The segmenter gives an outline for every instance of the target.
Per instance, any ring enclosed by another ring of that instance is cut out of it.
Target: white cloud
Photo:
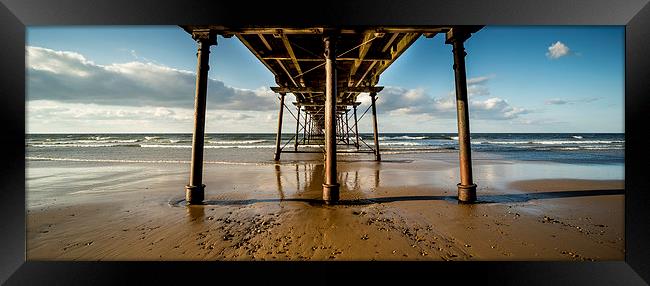
[[[380,112],[385,112],[391,115],[416,115],[425,114],[435,118],[456,118],[456,104],[455,91],[449,92],[446,97],[433,97],[425,93],[424,89],[409,89],[389,86],[379,93],[377,104]],[[532,111],[527,109],[511,106],[507,100],[497,97],[492,97],[482,100],[474,98],[491,94],[485,83],[493,76],[485,76],[468,79],[468,98],[470,105],[470,115],[472,118],[493,120],[507,120],[516,118]],[[363,96],[360,101],[364,102]]]
[[[550,99],[545,101],[545,104],[550,105],[563,105],[568,103],[568,101],[555,98],[557,99]]]
[[[28,132],[192,132],[195,79],[194,72],[171,68],[157,63],[136,61],[99,66],[76,52],[58,51],[37,47],[27,47],[28,86],[27,95]],[[205,128],[209,132],[274,132],[277,124],[278,97],[267,86],[256,89],[244,89],[231,87],[218,80],[210,79],[208,89],[208,105]],[[408,89],[400,87],[386,87],[378,96],[378,112],[397,116],[394,124],[389,120],[379,120],[384,124],[389,124],[384,132],[393,132],[419,125],[396,123],[408,121],[426,122],[427,126],[455,121],[456,115],[456,101],[454,91],[440,97],[434,97],[426,93],[424,89]],[[502,98],[491,96],[487,84],[494,75],[471,78],[467,80],[470,105],[470,114],[473,118],[495,120],[507,120],[516,119],[531,111],[512,106]],[[283,130],[293,130],[296,121],[286,112]],[[367,119],[360,123],[361,133],[371,130]],[[366,94],[358,98],[365,107],[371,102]],[[140,57],[133,50],[133,57]]]
[[[563,43],[559,41],[557,41],[557,42],[548,47],[548,51],[546,54],[548,58],[553,59],[557,59],[564,56],[568,55],[570,51],[569,47],[567,46]]]
[[[540,126],[557,125],[563,124],[567,124],[569,122],[563,121],[559,121],[554,119],[542,118],[540,119],[518,119],[513,121],[513,123],[524,125]]]
[[[88,103],[129,106],[156,106],[193,108],[195,84],[195,72],[180,70],[149,62],[133,62],[114,64],[104,66],[96,64],[77,53],[30,46],[27,50],[28,82],[27,96],[29,100],[53,100],[72,103]],[[260,88],[255,90],[230,87],[218,80],[210,79],[208,83],[208,108],[214,108],[232,110],[273,110],[277,108],[274,94],[269,88]]]
[[[482,77],[477,77],[471,78],[466,81],[468,85],[474,85],[483,83],[489,80],[492,76],[480,76]]]
[[[591,98],[571,99],[562,99],[558,98],[550,99],[545,101],[545,104],[550,105],[564,105],[569,104],[586,103],[590,103],[602,99],[599,97],[589,97]]]
[[[468,96],[481,96],[490,95],[490,92],[486,85],[487,81],[494,77],[494,74],[489,76],[483,76],[471,78],[467,79],[466,84],[467,82],[467,90]],[[455,96],[455,90],[449,92],[449,96]]]
[[[85,77],[89,75],[88,69],[93,69],[91,68],[96,65],[91,61],[87,60],[83,55],[74,52],[64,51],[56,51],[42,48],[32,47],[27,47],[27,63],[28,67],[36,71],[42,71],[61,75],[79,77]]]
[[[194,114],[192,109],[148,106],[138,107],[132,106],[104,105],[81,103],[69,103],[47,100],[33,100],[26,103],[28,133],[43,132],[137,132],[192,132]],[[271,132],[277,124],[275,112],[263,111],[244,111],[213,109],[206,112],[206,131],[211,132],[239,132],[243,130],[259,132]],[[295,126],[295,122],[284,118],[291,126]]]

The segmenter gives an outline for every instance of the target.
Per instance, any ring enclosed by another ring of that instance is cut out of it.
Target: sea
[[[43,161],[147,163],[189,163],[191,152],[192,134],[26,134],[26,161]],[[538,161],[585,164],[624,164],[625,135],[621,133],[472,133],[471,138],[472,153],[492,155],[509,160]],[[205,134],[204,160],[205,164],[273,163],[273,155],[275,148],[275,134],[245,133],[235,134]],[[380,151],[384,157],[409,157],[428,158],[437,154],[458,152],[458,136],[454,133],[384,133],[379,136]],[[373,145],[373,135],[360,133],[360,143],[362,151]],[[284,150],[294,150],[294,143],[289,141],[294,134],[282,134]],[[320,146],[315,142],[299,145],[298,150],[320,150]],[[360,154],[350,153],[349,156],[372,157],[372,154]],[[351,146],[340,146],[338,150],[356,150]]]

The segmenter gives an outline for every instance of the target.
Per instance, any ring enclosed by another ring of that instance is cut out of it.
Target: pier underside
[[[186,188],[186,198],[189,203],[202,203],[205,186],[202,182],[202,161],[209,47],[216,44],[217,34],[227,38],[234,36],[246,46],[274,75],[277,86],[270,88],[279,95],[279,113],[274,160],[279,160],[282,152],[323,152],[325,160],[323,187],[323,200],[328,203],[337,201],[339,196],[339,186],[336,175],[336,160],[337,146],[345,146],[337,152],[356,152],[373,154],[376,161],[381,161],[378,133],[376,100],[383,87],[377,85],[381,74],[421,36],[430,38],[442,33],[446,38],[446,43],[453,46],[454,65],[457,100],[461,181],[458,185],[458,197],[461,202],[472,202],[476,200],[476,187],[472,179],[469,134],[469,119],[463,43],[474,33],[480,30],[482,26],[372,27],[335,28],[321,27],[293,28],[283,27],[228,27],[212,25],[189,25],[181,27],[198,42],[197,82],[195,104],[195,123],[190,181]],[[373,141],[370,145],[359,136],[358,123],[370,109],[372,115]],[[296,119],[296,129],[291,139],[282,142],[282,121],[285,109]],[[372,103],[365,111],[357,110],[360,104],[358,97],[362,94],[369,94]],[[288,92],[295,96],[295,101],[290,104],[285,104],[285,96]],[[284,148],[293,142],[293,148]]]

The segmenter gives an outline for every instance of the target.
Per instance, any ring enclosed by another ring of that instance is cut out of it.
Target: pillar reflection
[[[199,224],[203,222],[204,221],[205,213],[204,206],[202,205],[187,205],[186,208],[188,216],[189,222],[193,223],[194,224]]]
[[[275,167],[276,179],[277,189],[281,200],[285,198],[282,184],[281,175],[281,169],[279,164],[276,164]]]

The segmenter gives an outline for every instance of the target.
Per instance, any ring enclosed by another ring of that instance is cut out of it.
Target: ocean
[[[188,177],[191,154],[192,134],[27,134],[26,139],[26,184],[28,208],[114,200],[118,194],[131,192],[142,187],[161,189],[179,186],[175,198],[181,196]],[[624,180],[624,134],[488,134],[474,133],[471,137],[473,166],[476,181],[483,187],[506,188],[509,181],[550,178],[563,178],[609,180]],[[454,186],[458,179],[458,141],[455,133],[393,133],[380,135],[380,148],[382,155],[382,164],[374,164],[374,155],[370,153],[338,153],[339,177],[351,190],[356,186],[371,193],[377,185],[386,186],[416,186],[435,184]],[[319,152],[321,146],[313,144],[298,149],[317,153],[283,153],[280,162],[274,162],[275,134],[205,134],[204,165],[205,180],[220,181],[221,186],[212,184],[208,195],[217,196],[234,188],[261,190],[255,182],[283,182],[286,188],[279,188],[288,194],[293,190],[299,194],[299,185],[314,181],[316,185],[322,184],[323,156]],[[372,134],[361,134],[361,138],[369,145],[373,145]],[[339,145],[338,150],[357,150],[351,146]],[[294,134],[283,134],[283,146]],[[273,189],[274,184],[265,184],[263,190]],[[294,147],[291,141],[284,149],[292,151]],[[173,197],[163,197],[161,202]],[[362,149],[368,147],[361,142]],[[412,173],[408,170],[422,171]]]
[[[149,163],[188,163],[190,159],[192,134],[26,134],[26,161],[45,161]],[[625,137],[621,133],[472,133],[471,142],[473,154],[491,155],[504,159],[528,161],[547,161],[565,163],[590,164],[624,164]],[[206,164],[251,163],[272,164],[275,145],[275,134],[206,134],[204,160]],[[457,135],[453,133],[380,133],[380,148],[382,155],[397,158],[407,157],[428,158],[440,153],[453,153],[458,151]],[[373,145],[372,134],[360,134],[361,139],[369,145]],[[305,146],[300,146],[299,150],[318,150],[319,146],[312,144]],[[355,156],[372,158],[372,154],[341,154],[348,156]],[[283,144],[294,135],[283,134]],[[285,150],[293,150],[293,142],[286,145]],[[350,147],[340,146],[339,150],[351,149]],[[361,146],[367,147],[362,141]]]

